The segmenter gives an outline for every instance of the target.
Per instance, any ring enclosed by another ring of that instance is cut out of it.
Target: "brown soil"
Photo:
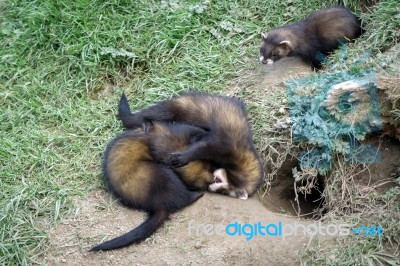
[[[400,142],[393,138],[378,136],[370,136],[364,143],[364,145],[370,145],[379,151],[379,155],[377,155],[375,163],[368,165],[368,171],[363,172],[355,176],[354,180],[363,187],[369,190],[373,189],[374,190],[382,193],[387,191],[390,188],[396,185],[395,181],[394,179],[400,176]]]
[[[257,71],[263,74],[262,79],[262,83],[267,91],[278,86],[284,88],[283,82],[287,80],[292,78],[296,78],[308,75],[312,72],[310,66],[302,61],[302,59],[295,57],[286,57],[275,63],[271,65],[265,65],[257,69]]]
[[[248,241],[242,236],[213,235],[209,236],[202,234],[196,235],[195,228],[189,234],[189,222],[193,220],[192,225],[207,224],[221,224],[226,225],[236,221],[240,223],[256,223],[260,220],[263,224],[280,222],[286,224],[300,221],[294,218],[275,214],[265,209],[256,196],[245,201],[216,194],[206,193],[199,201],[180,212],[173,215],[167,223],[151,237],[144,242],[122,249],[108,252],[88,253],[90,248],[106,239],[110,239],[130,230],[143,221],[145,214],[141,212],[125,208],[113,200],[111,196],[105,191],[98,190],[92,192],[84,199],[80,199],[77,203],[78,208],[74,218],[69,219],[59,226],[51,235],[51,250],[46,262],[51,265],[203,265],[209,263],[216,265],[276,265],[295,265],[299,263],[297,252],[310,241],[307,236],[282,238],[270,236],[257,236]],[[306,224],[311,222],[302,219],[301,223]]]

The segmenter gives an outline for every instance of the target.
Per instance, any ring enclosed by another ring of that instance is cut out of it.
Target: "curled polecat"
[[[255,150],[253,144],[251,129],[248,122],[245,108],[243,102],[235,98],[203,93],[191,92],[154,105],[135,113],[131,113],[128,102],[124,94],[121,97],[119,108],[119,117],[125,127],[133,129],[141,126],[143,122],[150,121],[156,121],[175,122],[189,124],[204,129],[207,133],[201,139],[191,144],[181,151],[176,153],[169,158],[169,163],[175,167],[183,166],[192,161],[202,160],[212,162],[225,170],[230,190],[244,190],[249,195],[253,194],[261,184],[263,177],[263,171],[261,163]]]
[[[197,200],[203,193],[188,190],[185,185],[171,167],[155,162],[151,156],[150,146],[146,134],[133,131],[127,131],[114,139],[108,146],[105,153],[104,170],[105,183],[113,194],[120,199],[122,203],[130,207],[148,212],[148,218],[139,226],[127,233],[123,235],[93,247],[90,251],[109,250],[123,247],[144,240],[160,227],[168,217],[170,213],[177,211],[187,206]]]
[[[174,124],[154,123],[150,125],[146,123],[144,131],[136,130],[129,130],[112,140],[106,149],[103,167],[105,182],[109,189],[123,204],[136,209],[146,211],[149,215],[145,222],[129,232],[123,235],[93,247],[90,251],[109,250],[123,247],[144,240],[160,227],[170,214],[190,205],[204,194],[187,189],[204,189],[210,186],[210,190],[225,193],[234,197],[247,198],[246,191],[231,189],[223,169],[219,169],[211,163],[203,161],[194,161],[182,167],[174,169],[167,165],[162,163],[173,152],[179,151],[188,145],[201,139],[206,132],[198,127],[176,123]]]
[[[328,54],[338,47],[341,43],[353,40],[362,34],[361,21],[349,10],[342,6],[333,6],[316,11],[312,13],[305,19],[292,24],[274,28],[268,32],[262,34],[262,41],[260,49],[260,61],[263,63],[271,63],[287,56],[300,56],[305,60],[311,62],[313,68],[319,69],[324,56]]]

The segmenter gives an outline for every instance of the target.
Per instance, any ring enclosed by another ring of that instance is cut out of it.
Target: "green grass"
[[[71,211],[73,197],[84,196],[91,189],[101,186],[101,154],[108,140],[122,129],[115,117],[118,98],[123,90],[127,92],[133,108],[137,109],[159,100],[167,98],[183,90],[196,89],[209,92],[218,92],[230,85],[229,81],[251,66],[258,57],[259,33],[272,27],[297,20],[309,12],[334,1],[308,1],[294,0],[283,3],[279,1],[184,1],[104,1],[86,0],[68,1],[46,0],[40,1],[9,0],[0,3],[0,123],[0,224],[0,264],[21,265],[41,263],[48,248],[48,232]],[[385,34],[387,28],[392,29],[383,24],[379,37],[374,38],[374,49],[387,48],[387,39],[395,40]],[[372,21],[386,11],[381,9],[367,17]],[[263,114],[262,105],[251,112]],[[349,5],[356,6],[357,2],[350,1]],[[384,1],[393,4],[396,0]]]
[[[374,30],[362,39],[364,49],[371,49],[375,51],[379,50],[383,51],[391,47],[399,41],[400,37],[400,5],[398,1],[392,0],[385,0],[381,1],[369,10],[369,13],[365,13],[360,16],[368,27]]]

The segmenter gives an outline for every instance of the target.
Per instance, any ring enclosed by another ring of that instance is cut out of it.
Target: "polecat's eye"
[[[264,54],[265,50],[263,47],[261,48],[260,49],[260,54]]]

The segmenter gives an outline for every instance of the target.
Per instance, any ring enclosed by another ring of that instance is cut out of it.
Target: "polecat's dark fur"
[[[203,160],[212,162],[226,170],[228,182],[230,186],[230,190],[239,189],[245,190],[250,195],[254,193],[261,184],[263,177],[263,171],[262,166],[253,145],[253,140],[245,109],[243,102],[238,99],[224,96],[193,92],[178,96],[166,101],[157,104],[133,114],[131,112],[125,95],[122,95],[119,107],[119,117],[125,127],[133,129],[141,126],[144,121],[158,121],[175,122],[189,124],[202,128],[209,133],[204,136],[200,140],[193,143],[183,150],[173,155],[170,159],[170,164],[176,167],[185,165],[192,161]]]
[[[263,63],[270,63],[278,60],[283,57],[296,55],[301,57],[305,60],[311,62],[313,68],[320,69],[323,58],[335,49],[342,43],[355,39],[362,33],[361,22],[350,10],[342,6],[333,6],[313,12],[305,19],[295,23],[275,28],[266,33],[262,33],[262,43],[260,49],[260,61]]]
[[[199,141],[210,133],[198,127],[180,123],[167,123],[154,121],[152,122],[145,122],[145,129],[148,133],[148,137],[152,151],[152,156],[154,160],[160,163],[169,164],[170,159],[173,154],[183,151],[189,145]],[[229,183],[225,169],[216,164],[211,161],[197,160],[191,161],[187,164],[174,168],[188,188],[194,190],[204,190],[208,188],[211,191],[243,199],[247,199],[248,195],[247,191],[242,188],[238,188]]]
[[[180,123],[146,122],[146,129],[151,148],[152,157],[153,157],[155,161],[168,165],[171,157],[174,153],[182,151],[189,145],[199,140],[209,133],[198,127],[193,126]],[[193,161],[186,165],[181,167],[174,168],[188,188],[195,190],[201,189],[202,190],[207,189],[208,185],[214,182],[213,173],[217,168],[217,166],[209,162],[197,160],[199,161]]]

